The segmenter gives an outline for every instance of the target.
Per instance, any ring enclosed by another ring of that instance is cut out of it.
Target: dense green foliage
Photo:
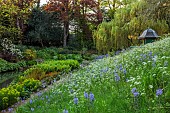
[[[28,1],[22,0],[5,0],[7,1],[0,0],[0,17],[0,40],[6,38],[14,40],[18,43],[20,43],[23,36],[23,32],[25,31],[25,25],[27,22],[26,20],[28,19],[30,12],[35,5],[35,2],[36,4],[37,0],[26,0]]]
[[[45,60],[53,59],[56,60],[64,60],[68,59],[79,60],[77,61],[82,62],[83,59],[81,54],[84,54],[80,51],[73,51],[66,48],[65,49],[63,48],[56,48],[52,47],[46,48],[39,48],[29,47],[31,48],[26,48],[22,49],[23,53],[23,55],[24,59],[29,61],[30,60],[40,59]]]
[[[21,99],[28,98],[30,96],[31,92],[36,91],[41,85],[40,81],[32,79],[28,79],[20,78],[20,80],[17,84],[13,85],[8,86],[10,87],[0,89],[0,101],[1,105],[0,106],[0,110],[2,110],[14,104]]]
[[[36,46],[38,42],[40,44],[38,45],[44,46],[45,43],[45,45],[56,46],[61,46],[62,39],[63,35],[63,27],[62,29],[60,20],[57,19],[58,14],[56,13],[46,13],[48,12],[36,8],[32,10],[32,14],[31,14],[29,19],[28,22],[28,28],[26,35],[27,33],[26,40],[27,38],[27,43],[34,44],[36,43]]]
[[[92,63],[88,66],[76,72],[72,73],[66,81],[62,84],[54,86],[51,90],[43,94],[38,96],[31,99],[32,103],[28,103],[19,107],[16,111],[17,113],[21,113],[25,111],[29,112],[33,112],[40,113],[41,111],[52,112],[64,112],[68,111],[70,113],[85,113],[89,112],[96,113],[109,113],[126,112],[130,113],[135,112],[141,112],[146,113],[151,112],[160,113],[165,113],[169,111],[169,89],[170,59],[170,52],[168,51],[170,46],[170,37],[161,41],[135,48],[126,52],[121,53],[114,57],[108,57],[97,61]]]
[[[20,67],[26,67],[26,62],[25,61],[21,61],[16,63],[11,63],[4,60],[0,58],[0,72],[4,72],[8,71],[19,70]]]

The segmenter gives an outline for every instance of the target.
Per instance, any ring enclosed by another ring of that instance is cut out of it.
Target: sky
[[[40,0],[40,4],[42,5],[47,3],[48,2],[45,2],[49,0]]]

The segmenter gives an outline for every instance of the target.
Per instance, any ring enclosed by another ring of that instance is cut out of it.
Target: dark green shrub
[[[28,25],[27,33],[26,35],[27,39],[32,40],[29,42],[33,45],[46,46],[56,45],[54,46],[61,46],[62,44],[62,38],[60,37],[63,37],[63,31],[61,23],[62,22],[58,19],[53,17],[58,17],[58,13],[54,12],[53,14],[51,11],[51,13],[44,11],[46,10],[41,10],[37,8],[33,8],[31,11],[30,18],[29,18],[27,23]],[[54,26],[56,27],[51,27]]]
[[[93,60],[97,58],[98,56],[99,55],[91,54],[84,54],[83,57],[83,59],[88,60]]]
[[[67,57],[65,56],[67,55],[61,54],[56,55],[58,56],[58,60],[66,60]]]
[[[76,60],[80,62],[84,61],[83,60],[82,56],[79,54],[58,54],[54,56],[53,55],[53,59],[58,60],[62,60],[71,59]]]
[[[54,57],[57,52],[57,49],[55,48],[43,48],[45,49],[37,50],[37,58],[48,59],[52,59],[53,57],[53,55]]]
[[[26,62],[25,61],[21,61],[16,63],[11,63],[4,60],[0,58],[0,74],[1,72],[10,71],[17,70],[21,67],[26,67]]]
[[[82,56],[79,54],[67,54],[66,58],[69,59],[78,60],[76,61],[82,62],[83,60]]]
[[[26,65],[29,66],[36,65],[37,63],[37,61],[35,60],[28,60],[30,61],[26,61]]]
[[[58,53],[61,54],[69,54],[73,52],[66,48],[58,48]]]

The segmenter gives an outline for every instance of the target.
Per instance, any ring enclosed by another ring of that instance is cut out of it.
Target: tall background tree
[[[58,17],[58,13],[49,13],[44,10],[41,8],[34,8],[28,20],[27,29],[25,33],[26,39],[26,43],[32,45],[39,45],[43,47],[44,45],[47,46],[61,46],[62,39],[63,35],[63,30],[60,23],[62,23],[56,18]]]
[[[90,31],[90,26],[94,25],[92,24],[93,22],[96,26],[97,25],[102,21],[102,14],[101,14],[98,2],[97,2],[93,0],[58,0],[49,0],[49,1],[46,7],[44,8],[48,11],[58,12],[60,15],[59,17],[61,21],[62,19],[64,30],[64,34],[63,45],[64,47],[67,46],[67,42],[69,38],[69,33],[70,23],[74,21],[74,22],[78,24],[79,27],[76,27],[82,30],[83,35],[81,36],[86,37],[87,37],[87,31],[88,33],[89,36],[90,34],[88,31]],[[92,35],[91,34],[91,39],[92,39]]]

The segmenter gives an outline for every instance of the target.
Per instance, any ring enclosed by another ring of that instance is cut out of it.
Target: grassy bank
[[[31,112],[38,113],[59,113],[57,112],[70,113],[130,113],[139,112],[146,113],[150,112],[159,113],[163,113],[168,112],[170,105],[170,69],[170,50],[169,52],[170,44],[170,38],[166,38],[166,39],[153,43],[145,45],[140,48],[134,48],[128,52],[124,52],[114,57],[108,57],[97,61],[92,63],[88,66],[78,71],[71,74],[70,75],[68,80],[62,84],[56,86],[47,92],[43,93],[44,94],[39,93],[36,97],[32,98],[28,103],[17,108],[16,112],[19,113]]]

